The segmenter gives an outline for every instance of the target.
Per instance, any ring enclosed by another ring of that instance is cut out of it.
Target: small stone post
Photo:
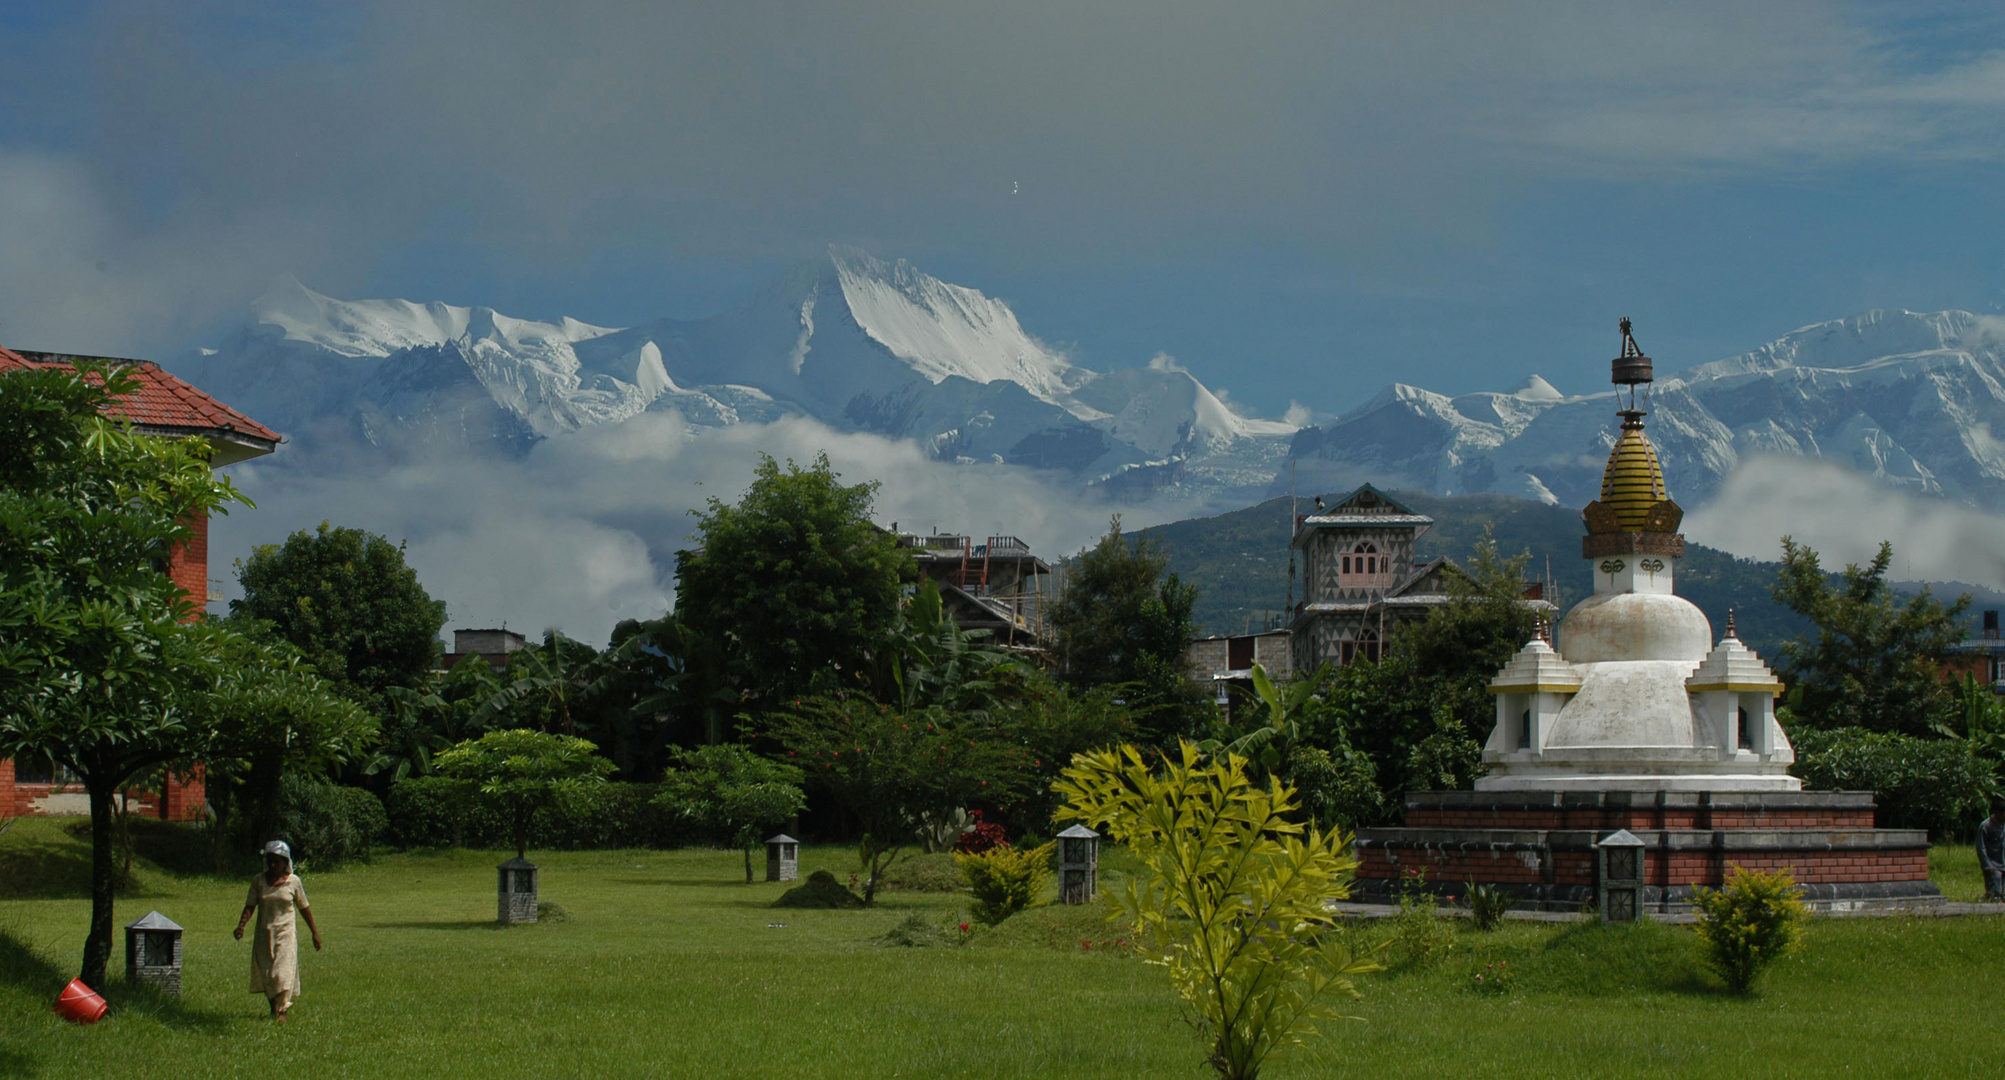
[[[183,928],[156,911],[151,912],[126,926],[126,967],[128,980],[150,984],[166,992],[179,996],[182,992]]]
[[[1100,835],[1082,824],[1075,824],[1058,834],[1060,901],[1065,904],[1084,904],[1093,900],[1097,893],[1097,852]]]
[[[766,882],[782,882],[798,880],[798,841],[782,832],[765,841],[767,854],[766,871]]]
[[[1603,922],[1629,922],[1637,919],[1642,908],[1642,891],[1644,883],[1644,842],[1626,830],[1619,830],[1597,842],[1598,882],[1598,898]]]
[[[514,858],[498,866],[498,922],[504,924],[538,922],[538,867],[522,858]]]

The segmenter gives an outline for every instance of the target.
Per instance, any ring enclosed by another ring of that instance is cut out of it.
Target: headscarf
[[[272,840],[264,846],[262,854],[267,857],[276,855],[286,860],[287,865],[286,872],[290,874],[292,866],[292,859],[289,847],[284,841]]]

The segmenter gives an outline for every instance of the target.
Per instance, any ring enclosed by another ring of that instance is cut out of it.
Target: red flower
[[[964,922],[959,924],[959,930],[963,932],[969,931],[970,927],[968,923]]]
[[[1091,945],[1090,940],[1082,940],[1082,949],[1090,951]]]

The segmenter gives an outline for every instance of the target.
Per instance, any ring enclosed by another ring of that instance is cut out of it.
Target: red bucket
[[[68,984],[54,1005],[54,1011],[69,1021],[81,1024],[91,1024],[101,1019],[108,1009],[107,1003],[78,978]]]

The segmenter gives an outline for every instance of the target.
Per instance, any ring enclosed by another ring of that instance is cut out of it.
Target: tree
[[[437,665],[441,652],[438,636],[446,617],[445,603],[431,599],[404,560],[404,546],[359,529],[334,527],[324,520],[315,532],[296,531],[281,545],[263,544],[235,566],[245,596],[230,603],[231,618],[264,624],[274,636],[292,644],[323,678],[378,717],[391,713],[387,692],[392,687],[417,687]]]
[[[744,850],[746,883],[753,883],[752,850],[763,843],[763,833],[801,812],[806,802],[800,786],[805,776],[797,766],[768,760],[737,744],[718,744],[675,753],[676,764],[666,770],[655,804],[709,832],[729,836],[731,844]]]
[[[489,727],[482,707],[503,688],[491,665],[481,656],[467,655],[448,671],[431,673],[418,687],[390,687],[387,692],[392,711],[383,721],[380,745],[363,773],[386,785],[409,777],[429,774],[434,754],[454,744],[483,734]]]
[[[1274,777],[1262,788],[1248,779],[1245,758],[1208,756],[1186,740],[1158,772],[1134,746],[1079,755],[1057,787],[1069,802],[1065,816],[1101,829],[1127,847],[1148,873],[1130,876],[1113,898],[1120,913],[1132,919],[1149,962],[1165,967],[1210,1047],[1209,1063],[1225,1080],[1254,1080],[1265,1061],[1314,1033],[1317,1021],[1339,1017],[1324,999],[1359,996],[1348,976],[1378,970],[1379,964],[1354,956],[1332,932],[1327,902],[1347,896],[1357,859],[1348,853],[1349,836],[1291,822],[1295,792]]]
[[[946,820],[958,809],[977,803],[1006,804],[1019,797],[1030,774],[1031,752],[1005,735],[996,720],[953,715],[942,709],[900,710],[857,693],[805,699],[761,719],[762,732],[786,750],[788,761],[800,763],[812,783],[828,791],[840,809],[860,826],[865,902],[871,904],[884,871],[926,823]]]
[[[36,370],[0,376],[0,757],[47,757],[77,773],[89,793],[92,819],[92,915],[79,978],[102,990],[113,943],[114,795],[143,771],[200,754],[208,734],[192,719],[190,704],[214,683],[226,633],[213,625],[192,621],[198,610],[165,571],[175,547],[193,537],[192,523],[244,500],[209,468],[207,444],[198,439],[165,440],[137,434],[127,423],[106,418],[102,411],[138,385],[121,369],[82,366],[72,371]]]
[[[1009,651],[988,643],[989,631],[965,632],[945,612],[941,594],[933,580],[923,579],[902,609],[899,621],[879,654],[882,664],[871,680],[880,697],[894,697],[906,708],[941,706],[964,712],[986,712],[997,706],[997,684],[993,676],[1018,663]]]
[[[536,814],[544,808],[602,783],[615,766],[596,754],[596,746],[584,739],[522,729],[489,732],[479,738],[463,741],[434,758],[435,771],[445,776],[478,783],[480,793],[508,814],[519,858],[525,857]]]
[[[222,657],[222,672],[214,687],[198,707],[211,734],[204,750],[210,804],[215,808],[219,866],[225,841],[233,832],[260,842],[275,835],[279,818],[281,781],[288,774],[315,776],[361,757],[377,741],[379,722],[320,678],[291,645],[281,642],[261,642],[233,635]]]
[[[1138,537],[1132,545],[1122,538],[1118,514],[1111,520],[1109,532],[1091,549],[1083,550],[1068,564],[1064,592],[1050,612],[1057,633],[1064,677],[1078,686],[1124,684],[1151,741],[1160,742],[1197,733],[1211,708],[1187,674],[1186,653],[1195,629],[1192,614],[1198,592],[1173,574],[1164,576],[1169,560],[1154,541]]]
[[[1903,604],[1897,601],[1885,578],[1893,555],[1891,543],[1882,543],[1874,559],[1864,567],[1850,563],[1835,584],[1822,569],[1816,551],[1783,537],[1784,562],[1772,591],[1776,600],[1811,621],[1817,633],[1784,643],[1777,660],[1778,672],[1789,687],[1785,701],[1791,715],[1800,722],[1823,728],[1857,726],[1873,731],[1923,735],[1954,721],[1956,710],[1952,692],[1940,679],[1941,663],[1964,634],[1963,617],[1971,602],[1968,594],[1945,606],[1926,588]]]
[[[876,482],[843,486],[824,453],[806,470],[761,454],[754,481],[736,506],[713,499],[698,516],[698,548],[677,553],[677,617],[687,629],[723,643],[738,683],[755,697],[769,702],[852,687],[898,619],[901,585],[917,574],[913,562],[896,548],[893,538],[869,519]]]

